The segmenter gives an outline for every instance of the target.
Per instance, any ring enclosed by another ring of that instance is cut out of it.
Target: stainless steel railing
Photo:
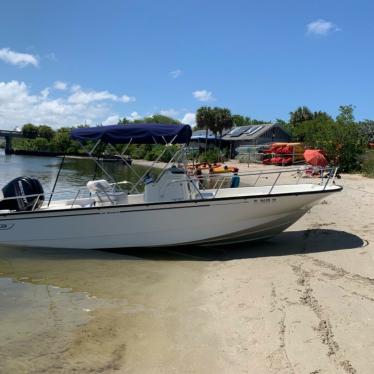
[[[334,184],[338,169],[337,167],[331,167],[317,170],[315,171],[317,178],[310,178],[314,175],[308,175],[308,169],[302,168],[297,168],[267,171],[265,170],[254,172],[235,173],[240,177],[240,183],[242,184],[243,177],[256,177],[254,183],[243,183],[249,187],[257,187],[261,178],[268,180],[270,175],[274,177],[274,181],[261,187],[269,187],[269,190],[267,194],[271,195],[276,185],[287,184],[299,184],[303,177],[306,177],[315,184],[323,185],[323,190],[325,190],[329,184]],[[231,181],[233,174],[228,175],[220,174],[214,174],[191,176],[186,175],[186,179],[175,179],[166,184],[164,188],[166,190],[168,186],[174,183],[187,183],[192,184],[193,188],[196,189],[196,182],[198,182],[202,190],[214,190],[214,196],[217,196],[218,192],[222,189],[224,185]],[[297,178],[296,183],[279,183],[280,178],[287,174]],[[206,188],[204,185],[212,184],[209,182],[213,182],[211,188]],[[203,199],[203,196],[200,192],[200,195]]]
[[[273,182],[260,186],[270,188],[267,194],[271,194],[276,186],[282,184],[278,181],[285,175],[291,175],[294,179],[297,178],[296,183],[284,183],[287,184],[299,184],[303,177],[308,176],[308,169],[298,168],[289,168],[278,170],[263,170],[252,172],[236,173],[240,180],[240,186],[255,187],[259,187],[259,182],[263,179],[268,180],[273,177]],[[231,181],[233,175],[231,172],[229,175],[223,174],[189,175],[185,174],[185,179],[174,179],[167,183],[164,189],[166,190],[168,186],[174,183],[187,183],[193,188],[190,188],[190,198],[193,199],[192,191],[199,195],[201,199],[205,199],[203,192],[207,190],[213,191],[214,198],[222,188]],[[41,194],[35,194],[7,197],[0,200],[1,201],[30,198],[36,197],[32,207],[31,211],[35,210],[41,197],[44,196],[44,200],[51,196],[62,196],[66,199],[59,200],[68,200],[65,195],[73,190],[67,189],[52,193],[48,192]],[[319,169],[318,173],[321,175],[317,178],[308,178],[309,181],[318,181],[319,185],[323,186],[324,191],[329,184],[334,184],[338,169],[337,167]],[[81,186],[77,191],[72,200],[71,207],[73,207],[75,203],[84,191],[86,197],[92,197],[86,186]],[[124,181],[111,184],[115,190],[117,184],[133,184],[130,182]],[[247,179],[253,177],[255,181],[252,183]],[[244,178],[248,178],[243,182]],[[107,198],[111,201],[110,197]]]

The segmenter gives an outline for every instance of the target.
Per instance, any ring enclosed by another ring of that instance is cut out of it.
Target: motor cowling
[[[42,186],[38,179],[30,177],[25,176],[14,179],[2,188],[2,193],[4,198],[9,198],[18,196],[17,198],[6,200],[0,200],[0,210],[25,211],[29,211],[33,209],[37,209],[43,204],[44,198],[44,191]],[[34,196],[26,197],[30,195],[40,195],[38,196]]]

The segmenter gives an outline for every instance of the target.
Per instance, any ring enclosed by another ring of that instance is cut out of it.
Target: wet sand
[[[357,175],[344,176],[339,182],[345,187],[344,191],[327,198],[283,234],[265,242],[231,247],[206,249],[186,248],[173,250],[123,251],[118,252],[0,248],[0,373],[11,373],[280,373],[374,373],[374,214],[374,181]]]

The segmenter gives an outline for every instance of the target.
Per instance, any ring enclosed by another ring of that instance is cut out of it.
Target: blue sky
[[[13,0],[0,3],[0,128],[10,128],[27,122],[51,124],[55,127],[80,123],[114,123],[120,117],[134,118],[159,112],[171,115],[192,124],[195,111],[201,105],[226,106],[233,112],[264,120],[287,119],[290,111],[301,105],[307,105],[313,110],[324,110],[336,116],[339,105],[352,104],[356,106],[355,114],[357,119],[374,118],[374,77],[373,73],[374,1],[310,0],[215,1],[193,0],[186,1],[110,0],[104,1],[80,0],[55,2],[44,0]]]

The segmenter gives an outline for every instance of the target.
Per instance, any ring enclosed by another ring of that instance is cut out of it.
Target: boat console
[[[144,197],[144,201],[147,203],[156,202],[173,201],[189,200],[191,197],[190,183],[186,183],[187,177],[184,169],[179,168],[174,165],[163,172],[159,178],[155,181],[147,179],[145,182]]]

